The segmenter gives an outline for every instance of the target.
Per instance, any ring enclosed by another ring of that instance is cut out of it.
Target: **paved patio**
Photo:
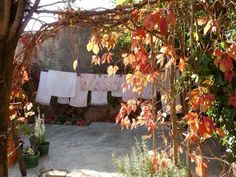
[[[113,166],[112,159],[112,154],[120,155],[125,154],[130,152],[131,148],[135,143],[135,138],[136,136],[139,140],[141,136],[146,134],[146,129],[143,127],[132,130],[121,130],[120,126],[110,123],[92,123],[88,126],[83,126],[79,127],[75,126],[47,125],[47,140],[51,142],[49,156],[40,158],[39,167],[27,170],[27,177],[38,177],[41,172],[53,169],[63,169],[70,172],[70,177],[116,177],[117,175]],[[18,177],[21,175],[17,164],[14,166],[9,168],[9,177]],[[167,126],[162,127],[162,131],[167,132],[168,130]],[[216,177],[218,172],[212,173],[208,176]],[[159,139],[162,132],[157,131]],[[158,139],[159,144],[162,141]],[[214,169],[219,167],[213,166]],[[214,171],[218,171],[213,169],[212,169]]]

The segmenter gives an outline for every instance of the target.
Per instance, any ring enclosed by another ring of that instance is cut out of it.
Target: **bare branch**
[[[37,9],[40,2],[40,0],[36,0],[33,6],[25,18],[25,19],[20,29],[20,32],[23,32],[24,30],[24,29],[28,23],[33,14],[36,10]]]
[[[39,6],[38,5],[38,9],[46,7],[51,6],[58,4],[64,4],[68,1],[62,0],[64,1],[59,1],[52,3]]]

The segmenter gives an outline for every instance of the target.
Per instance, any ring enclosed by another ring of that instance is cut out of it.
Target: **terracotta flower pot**
[[[11,166],[15,164],[17,160],[17,155],[15,149],[15,144],[13,139],[13,135],[9,135],[7,141],[7,152],[8,156],[7,161],[8,166]]]

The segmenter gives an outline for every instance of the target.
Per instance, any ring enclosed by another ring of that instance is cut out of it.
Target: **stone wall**
[[[86,46],[88,42],[91,35],[92,27],[87,25],[83,25],[75,28],[66,28],[66,27],[59,31],[54,38],[50,38],[42,43],[38,50],[38,59],[33,62],[38,65],[43,70],[47,70],[49,69],[63,71],[74,72],[73,65],[74,60],[78,59],[78,64],[77,73],[106,73],[106,65],[98,66],[91,65],[92,53],[87,51]]]

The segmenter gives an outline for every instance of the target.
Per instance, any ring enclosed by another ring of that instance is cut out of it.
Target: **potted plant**
[[[39,157],[40,153],[39,152],[36,148],[32,147],[28,147],[24,149],[23,152],[23,156],[26,168],[33,168],[38,166],[39,161]]]
[[[31,137],[31,145],[33,145],[34,147],[34,145],[38,147],[38,151],[40,152],[40,156],[44,156],[48,154],[49,148],[50,143],[47,141],[45,141],[45,130],[46,132],[45,124],[44,115],[43,113],[41,117],[40,110],[38,107],[38,116],[36,116],[35,123],[35,130],[34,135],[35,136]]]

